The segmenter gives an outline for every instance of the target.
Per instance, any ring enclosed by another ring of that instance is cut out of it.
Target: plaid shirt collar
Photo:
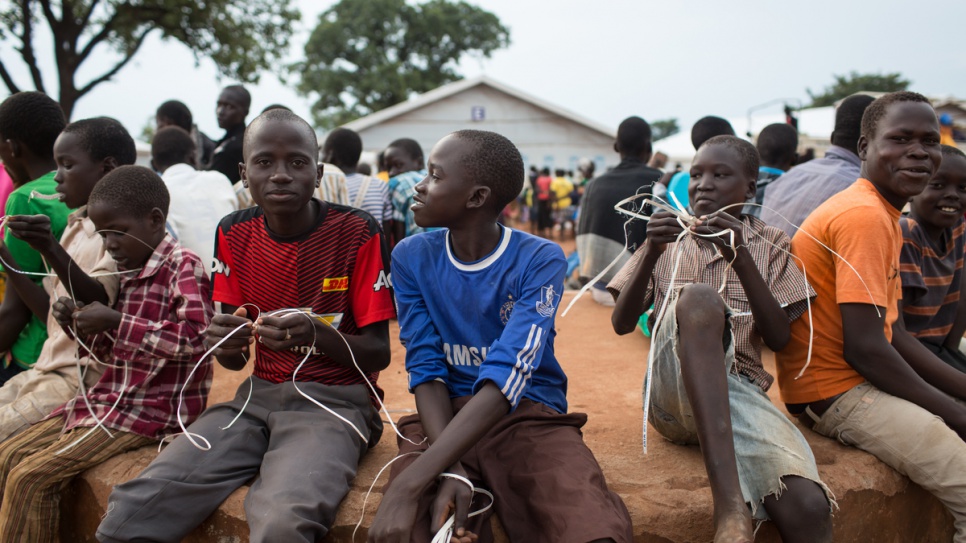
[[[148,278],[158,273],[164,263],[177,246],[177,242],[170,234],[166,232],[164,237],[156,247],[146,263],[142,268],[140,273],[136,277],[140,279]]]

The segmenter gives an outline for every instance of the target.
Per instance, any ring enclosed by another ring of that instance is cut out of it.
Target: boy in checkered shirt
[[[774,520],[784,542],[831,542],[830,502],[810,448],[795,425],[770,402],[766,391],[774,380],[761,366],[761,342],[776,351],[782,349],[790,337],[790,323],[804,313],[807,299],[815,295],[789,256],[789,238],[782,232],[749,215],[741,215],[742,203],[755,196],[759,159],[754,145],[733,136],[716,136],[701,145],[690,170],[689,197],[697,222],[683,225],[667,211],[651,215],[646,242],[608,286],[617,299],[612,321],[619,335],[632,332],[641,314],[654,302],[656,314],[667,307],[654,332],[651,348],[654,352],[649,422],[666,438],[680,444],[699,444],[710,481],[714,503],[715,541],[752,542],[752,518]],[[685,225],[691,232],[676,242]]]
[[[99,381],[23,433],[0,445],[0,540],[42,542],[59,540],[59,493],[74,476],[117,455],[141,447],[178,431],[177,411],[188,424],[204,409],[211,380],[210,362],[202,365],[189,379],[189,375],[204,352],[203,333],[213,314],[209,291],[209,282],[199,257],[180,246],[164,229],[170,195],[161,179],[151,170],[137,166],[123,166],[106,175],[94,188],[88,201],[88,215],[103,238],[104,245],[122,271],[116,310],[96,302],[84,305],[63,297],[51,308],[60,324],[91,348],[99,359],[109,364]]]

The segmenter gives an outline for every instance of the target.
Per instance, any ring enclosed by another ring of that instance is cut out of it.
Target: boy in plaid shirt
[[[162,179],[145,167],[125,166],[112,171],[97,184],[89,197],[88,214],[122,273],[116,311],[97,302],[85,306],[63,297],[52,308],[60,324],[78,335],[108,366],[98,383],[53,412],[50,417],[0,445],[0,541],[57,541],[59,532],[59,493],[74,476],[119,454],[147,445],[178,430],[177,410],[187,424],[203,410],[211,380],[210,364],[203,365],[186,385],[188,375],[205,350],[202,335],[212,316],[208,279],[199,257],[179,246],[164,230],[169,196]],[[178,401],[183,387],[183,403]]]

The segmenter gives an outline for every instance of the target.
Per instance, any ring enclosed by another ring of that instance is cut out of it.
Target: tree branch
[[[134,56],[143,43],[147,36],[154,28],[147,28],[136,40],[133,48],[126,52],[126,56],[123,59],[107,72],[88,83],[78,91],[77,96],[78,99],[88,93],[96,86],[109,80],[121,70]]]
[[[24,0],[20,2],[23,21],[23,32],[21,36],[22,47],[19,50],[24,61],[29,67],[36,90],[46,93],[41,74],[32,47],[32,23],[29,5],[30,5],[30,0]],[[42,4],[47,4],[49,10],[49,2],[46,0],[40,0]]]
[[[99,3],[99,0],[92,0],[91,4],[89,9],[82,19],[82,20],[79,26],[81,28],[86,28],[89,23],[92,16],[96,8]]]
[[[20,92],[20,89],[13,80],[1,59],[0,61],[0,76],[3,80],[11,94],[15,93]]]

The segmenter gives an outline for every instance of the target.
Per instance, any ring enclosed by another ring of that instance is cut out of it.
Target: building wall
[[[586,157],[596,162],[598,172],[619,162],[619,157],[613,150],[614,139],[577,123],[485,85],[480,85],[363,130],[359,130],[367,156],[380,152],[394,139],[408,137],[420,142],[427,157],[433,145],[448,133],[461,129],[477,129],[494,131],[511,139],[520,150],[528,169],[531,164],[541,167],[575,169],[579,158]]]

